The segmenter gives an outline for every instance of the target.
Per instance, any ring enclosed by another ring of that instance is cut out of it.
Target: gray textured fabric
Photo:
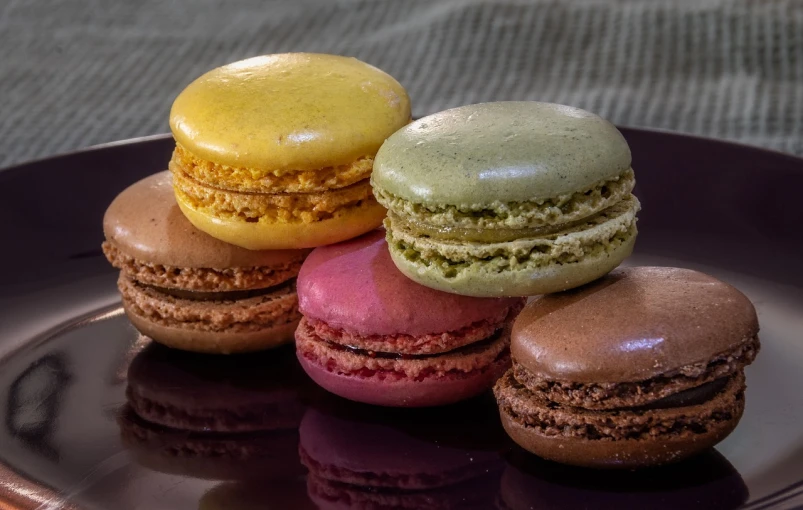
[[[0,166],[103,142],[166,131],[171,100],[190,81],[210,68],[245,57],[271,52],[312,51],[352,55],[388,71],[409,89],[416,116],[475,101],[531,99],[570,104],[594,111],[621,125],[656,127],[736,140],[801,154],[803,150],[803,1],[626,0],[572,1],[456,0],[296,0],[288,2],[249,0],[0,0]]]

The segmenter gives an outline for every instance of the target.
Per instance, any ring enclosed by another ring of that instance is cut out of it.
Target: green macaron
[[[381,147],[375,159],[371,181],[376,199],[389,210],[385,223],[392,260],[405,275],[423,285],[448,292],[474,296],[524,296],[561,291],[591,282],[617,267],[632,251],[637,233],[635,216],[641,205],[631,193],[635,183],[629,146],[613,124],[591,113],[568,106],[535,102],[499,102],[464,106],[440,112],[413,122],[391,136]]]

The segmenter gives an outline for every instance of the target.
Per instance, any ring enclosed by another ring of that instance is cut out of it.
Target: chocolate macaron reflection
[[[628,472],[609,472],[565,466],[542,460],[519,450],[511,455],[502,477],[500,495],[497,506],[498,510],[572,510],[580,508],[593,508],[597,510],[643,509],[660,510],[706,510],[711,509],[726,510],[738,508],[748,499],[748,489],[740,475],[724,457],[713,449],[694,458],[673,465]]]
[[[118,419],[123,441],[138,463],[158,471],[174,473],[200,478],[228,480],[298,476],[305,472],[298,459],[298,427],[305,410],[306,393],[311,386],[298,365],[291,345],[267,353],[211,358],[203,355],[171,350],[152,342],[133,359],[128,372],[127,403]]]
[[[649,267],[619,269],[598,281],[572,291],[540,297],[527,305],[513,326],[511,346],[513,366],[494,387],[504,428],[520,446],[546,459],[579,466],[603,468],[635,468],[675,462],[694,455],[719,443],[735,429],[745,409],[745,367],[753,361],[760,347],[756,310],[748,298],[737,289],[708,275],[686,269]]]
[[[498,491],[499,478],[503,464],[501,451],[506,443],[504,434],[493,413],[492,399],[478,398],[463,403],[443,408],[424,410],[381,409],[339,401],[329,409],[314,407],[308,409],[301,424],[299,449],[302,462],[309,470],[308,481],[309,497],[322,509],[369,508],[373,509],[490,508]]]

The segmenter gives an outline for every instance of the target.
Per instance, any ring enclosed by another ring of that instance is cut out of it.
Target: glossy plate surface
[[[167,136],[122,143],[24,165],[0,172],[0,485],[0,508],[175,509],[344,508],[797,508],[803,500],[803,159],[754,148],[662,132],[622,129],[632,147],[642,210],[636,251],[628,265],[673,265],[703,270],[737,286],[756,303],[761,323],[762,352],[748,371],[747,408],[739,428],[715,450],[676,466],[634,473],[602,473],[557,466],[527,455],[505,439],[490,395],[449,408],[408,411],[376,409],[347,402],[318,390],[297,372],[292,349],[230,359],[184,354],[145,344],[120,312],[115,273],[100,253],[102,213],[116,194],[134,181],[165,168],[173,143]],[[257,414],[261,426],[248,432],[183,431],[150,425],[132,415],[126,405],[127,373],[133,359],[132,384],[157,381],[161,396],[212,408],[223,420]]]

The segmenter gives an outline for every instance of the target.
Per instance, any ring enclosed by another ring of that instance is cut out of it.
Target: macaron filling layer
[[[640,207],[638,200],[632,196],[609,208],[582,224],[563,231],[542,237],[525,238],[503,243],[476,243],[441,240],[417,235],[413,232],[398,228],[391,215],[385,221],[388,244],[394,258],[410,264],[423,272],[430,272],[442,279],[450,279],[475,266],[477,271],[495,273],[510,271],[530,270],[555,264],[560,265],[570,264],[612,253],[636,235],[636,214]]]
[[[414,355],[438,354],[451,351],[489,338],[503,326],[509,312],[505,311],[501,316],[476,322],[459,330],[450,332],[416,335],[399,334],[393,335],[364,335],[333,327],[326,322],[309,317],[305,317],[300,327],[306,329],[305,335],[314,335],[331,343],[372,352],[383,352]]]
[[[234,191],[265,193],[314,193],[345,187],[370,177],[373,165],[373,157],[368,155],[361,157],[350,163],[311,170],[306,170],[235,167],[206,160],[195,155],[178,143],[170,163],[197,181],[222,189]]]
[[[513,362],[513,374],[516,380],[532,392],[544,395],[547,399],[562,405],[600,410],[649,405],[677,394],[743,371],[744,367],[753,362],[760,348],[759,337],[755,337],[731,350],[704,362],[686,365],[657,377],[642,381],[607,383],[581,383],[557,380],[537,375],[518,362]]]
[[[509,358],[509,328],[500,328],[488,339],[444,353],[415,356],[391,352],[386,356],[376,356],[374,351],[349,348],[317,335],[316,331],[307,324],[305,317],[296,332],[296,345],[298,354],[307,360],[337,374],[365,378],[377,378],[383,380],[405,380],[420,381],[431,378],[461,378],[476,372],[486,370],[495,363]]]
[[[603,411],[564,406],[551,401],[537,392],[532,392],[516,380],[511,369],[497,384],[494,390],[501,412],[516,423],[542,436],[553,437],[580,438],[593,441],[615,441],[646,440],[671,437],[690,438],[708,433],[722,424],[731,423],[741,417],[744,407],[745,382],[743,373],[739,372],[729,377],[726,384],[713,395],[707,395],[708,399],[688,405],[655,409],[642,408],[625,408]]]
[[[102,245],[104,254],[111,264],[128,277],[144,284],[167,289],[178,289],[201,292],[223,292],[266,288],[278,285],[296,276],[303,261],[303,255],[296,260],[268,267],[239,267],[218,269],[214,268],[177,267],[168,265],[149,263],[123,253],[113,242],[105,241]]]
[[[122,295],[126,311],[155,324],[211,332],[251,332],[297,321],[300,317],[294,279],[271,289],[269,293],[259,296],[243,299],[221,300],[206,300],[186,299],[175,297],[154,287],[142,284],[121,273],[118,283],[118,287]]]
[[[174,184],[177,200],[184,205],[198,212],[226,220],[232,220],[248,223],[262,222],[299,224],[320,222],[362,208],[378,207],[371,191],[369,181],[365,179],[347,187],[318,193],[279,193],[275,194],[238,192],[223,190],[198,182],[173,165]]]
[[[345,345],[333,342],[327,342],[328,346],[335,350],[352,353],[358,355],[390,360],[424,360],[441,356],[446,353],[420,354],[414,354],[395,352],[378,351],[370,349],[365,349],[349,345]],[[468,346],[464,346],[448,352],[451,354],[458,354],[469,349],[473,352],[480,351],[488,347],[498,339],[502,329],[495,331],[490,337],[474,342]]]
[[[415,203],[394,195],[378,186],[374,186],[374,193],[378,201],[391,212],[414,227],[422,234],[436,236],[440,239],[462,239],[489,242],[527,237],[532,231],[537,232],[541,229],[558,226],[565,228],[568,224],[582,220],[600,212],[629,197],[635,185],[634,171],[630,168],[613,179],[606,179],[585,190],[530,202],[495,202],[474,204],[440,205]],[[509,231],[505,234],[495,233],[494,230]]]

